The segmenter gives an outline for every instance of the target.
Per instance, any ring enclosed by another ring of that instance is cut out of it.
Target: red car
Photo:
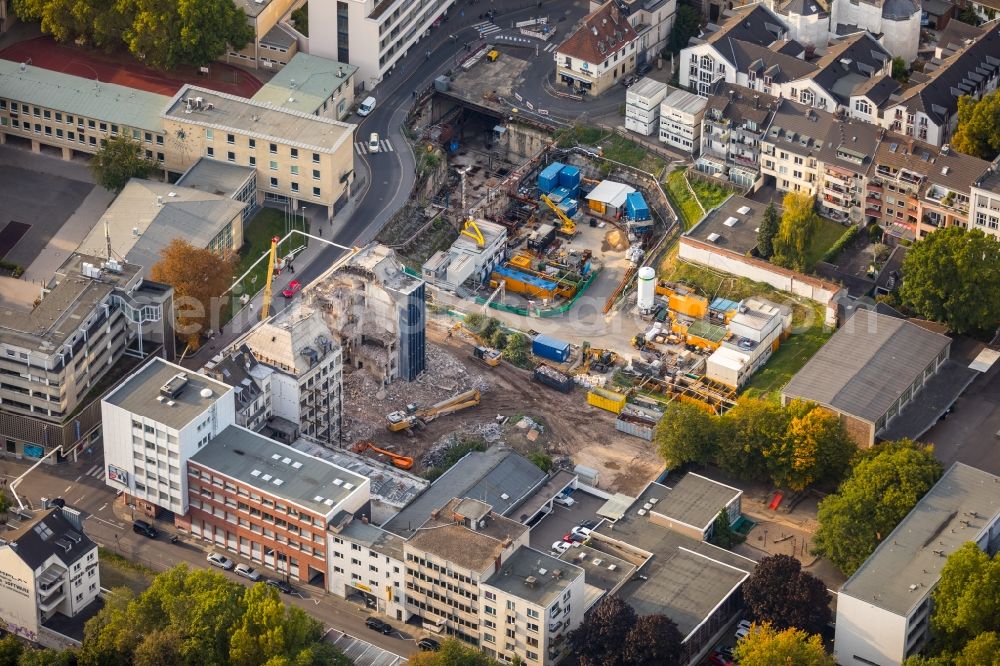
[[[567,533],[562,537],[562,541],[569,543],[581,543],[586,540],[586,536],[582,534],[578,533]]]
[[[286,298],[291,298],[302,289],[302,284],[297,280],[292,280],[289,284],[281,293]]]
[[[714,651],[709,657],[708,662],[711,666],[733,666],[734,662],[718,651]]]

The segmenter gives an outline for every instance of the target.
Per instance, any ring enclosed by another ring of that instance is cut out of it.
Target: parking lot
[[[324,637],[339,649],[357,666],[401,666],[407,662],[405,658],[375,646],[363,640],[336,630],[332,630]]]
[[[572,507],[564,507],[558,504],[553,504],[553,511],[539,522],[531,531],[530,546],[543,552],[550,552],[553,542],[562,540],[563,536],[585,520],[591,520],[596,523],[601,520],[595,513],[606,501],[577,489],[572,495],[575,503]]]

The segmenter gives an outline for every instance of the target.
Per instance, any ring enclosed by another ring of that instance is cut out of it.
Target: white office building
[[[232,387],[158,358],[154,358],[122,383],[102,400],[106,484],[124,492],[140,512],[154,518],[162,509],[182,515],[188,512],[188,483],[186,469],[188,459],[228,426],[235,424],[235,404]]]
[[[454,5],[454,0],[329,0],[308,3],[310,33],[308,53],[359,67],[354,81],[366,89],[371,89],[389,72],[394,68],[398,60],[430,33],[431,27]]]
[[[699,153],[700,145],[702,120],[704,116],[708,99],[680,89],[673,89],[660,104],[659,137],[660,141],[672,147],[687,153]]]
[[[961,463],[955,463],[891,533],[886,536],[875,551],[841,588],[837,601],[835,654],[838,664],[845,666],[898,666],[921,649],[928,640],[933,592],[949,555],[966,543],[973,542],[992,556],[1000,545],[1000,477]]]
[[[405,583],[406,573],[403,538],[371,524],[367,517],[347,515],[338,523],[331,524],[329,533],[330,575],[327,589],[336,595],[347,598],[353,595],[365,597],[367,606],[381,614],[399,621],[408,621],[412,614],[407,609],[405,603]]]

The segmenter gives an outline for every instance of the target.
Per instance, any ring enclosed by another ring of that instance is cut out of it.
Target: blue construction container
[[[581,173],[579,168],[567,165],[562,168],[559,173],[558,176],[559,185],[574,190],[579,187],[581,180]]]
[[[577,214],[579,206],[579,201],[576,199],[565,199],[559,204],[559,208],[569,217],[572,218]]]
[[[570,352],[570,343],[542,334],[537,334],[532,341],[532,353],[537,356],[560,363],[565,362],[569,356]]]
[[[631,220],[637,221],[650,220],[650,213],[649,208],[640,192],[632,192],[627,195],[626,200],[626,217]]]
[[[548,197],[555,203],[561,203],[563,200],[572,196],[569,189],[561,186],[557,186],[552,191],[548,193]]]
[[[559,183],[559,174],[565,165],[559,162],[554,162],[541,171],[538,177],[537,184],[541,193],[547,194],[553,190]]]

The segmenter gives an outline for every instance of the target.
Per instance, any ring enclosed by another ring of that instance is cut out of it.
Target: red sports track
[[[21,62],[31,61],[33,66],[133,88],[171,96],[186,82],[217,91],[248,97],[252,96],[263,86],[260,81],[243,70],[221,63],[210,63],[208,75],[199,74],[196,67],[177,67],[167,74],[134,62],[129,54],[110,55],[94,50],[56,43],[49,37],[41,37],[12,45],[0,51],[0,58]]]

